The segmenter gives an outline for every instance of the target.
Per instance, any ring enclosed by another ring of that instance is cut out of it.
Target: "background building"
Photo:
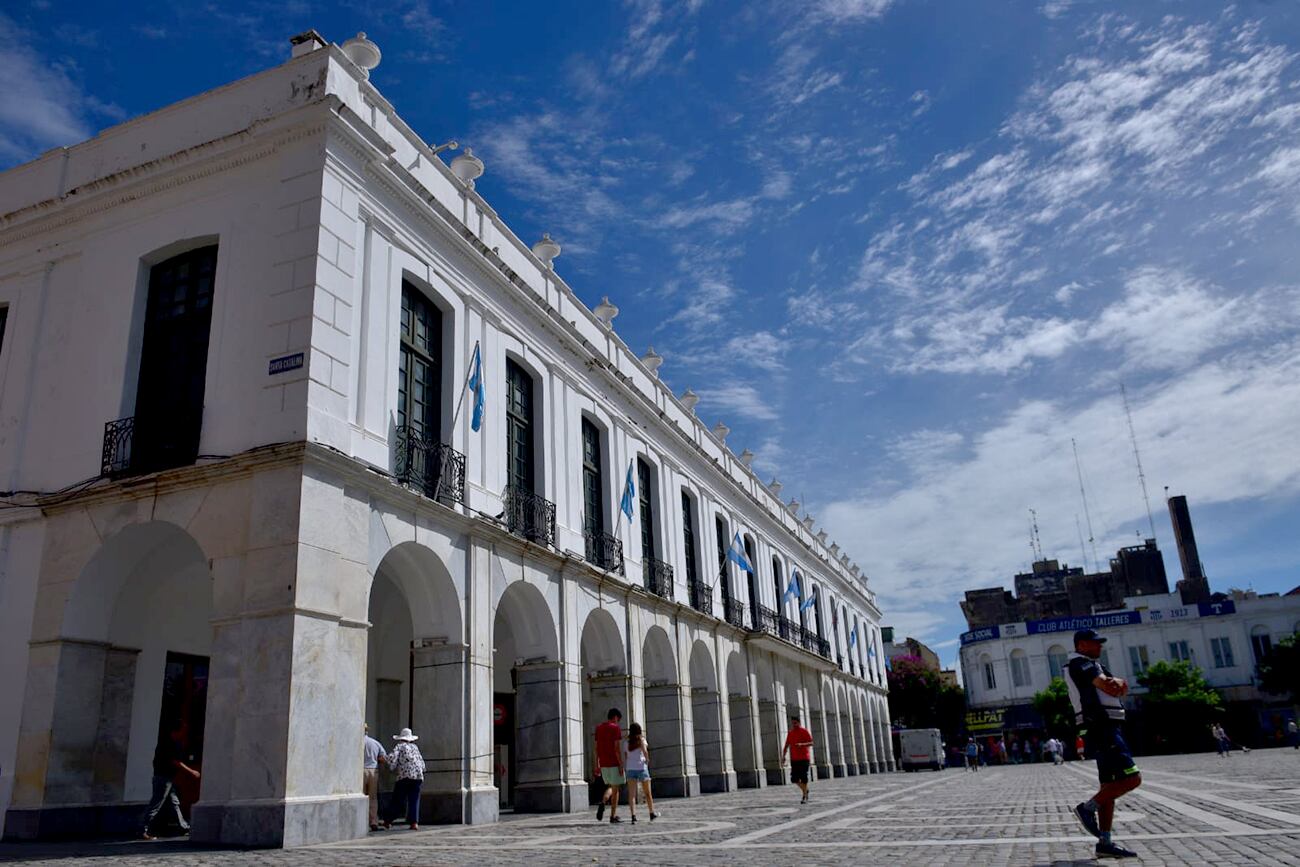
[[[360,37],[338,48],[310,32],[296,38],[289,62],[129,122],[0,175],[0,310],[7,329],[1,354],[0,463],[10,507],[0,511],[0,769],[6,834],[25,837],[139,828],[155,745],[171,736],[204,768],[193,824],[196,841],[287,846],[354,837],[366,832],[360,746],[363,721],[381,739],[410,724],[429,766],[422,809],[425,821],[492,822],[500,809],[574,811],[589,803],[591,730],[611,705],[647,727],[660,796],[785,783],[779,752],[791,713],[809,721],[822,776],[892,769],[876,600],[859,568],[727,445],[725,424],[710,429],[657,376],[658,355],[636,356],[613,331],[614,304],[587,309],[553,269],[557,243],[522,244],[473,186],[485,166],[467,150],[446,165],[368,80],[379,51]],[[742,571],[725,556],[734,539],[754,571]]]

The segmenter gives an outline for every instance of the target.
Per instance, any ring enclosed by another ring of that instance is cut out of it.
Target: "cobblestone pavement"
[[[65,867],[251,865],[462,865],[689,864],[702,862],[750,865],[788,864],[1023,865],[1091,863],[1092,839],[1081,832],[1068,810],[1096,788],[1092,763],[1071,763],[1059,768],[1044,764],[1009,767],[846,778],[814,783],[810,805],[798,806],[797,789],[789,786],[659,802],[662,818],[650,824],[642,812],[638,823],[614,826],[594,821],[594,810],[585,814],[506,816],[497,825],[436,827],[376,833],[363,840],[285,851],[201,850],[184,842],[0,845],[0,860]],[[1300,864],[1300,752],[1282,748],[1219,759],[1214,754],[1143,758],[1144,786],[1120,802],[1115,837],[1138,852],[1143,865]]]

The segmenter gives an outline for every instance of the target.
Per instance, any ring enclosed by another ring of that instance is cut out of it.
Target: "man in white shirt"
[[[371,832],[380,830],[378,815],[378,771],[380,762],[387,762],[387,756],[382,746],[379,742],[368,735],[368,725],[364,725],[363,730],[363,791],[369,798],[369,825]]]

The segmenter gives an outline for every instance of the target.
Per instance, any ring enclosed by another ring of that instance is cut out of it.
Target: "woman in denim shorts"
[[[651,790],[651,780],[648,768],[649,762],[648,744],[643,735],[641,725],[632,722],[629,727],[627,741],[624,752],[624,763],[627,782],[629,787],[628,800],[632,824],[637,822],[635,810],[638,790],[643,794],[652,822],[659,814],[655,812]]]

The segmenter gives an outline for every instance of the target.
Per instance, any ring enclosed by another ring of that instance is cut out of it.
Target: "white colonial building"
[[[969,706],[977,709],[1000,708],[1031,703],[1034,694],[1046,688],[1054,677],[1059,677],[1072,649],[1072,636],[1075,629],[1095,628],[1107,638],[1102,660],[1115,675],[1127,679],[1135,697],[1146,692],[1136,678],[1157,661],[1189,661],[1201,669],[1209,685],[1222,692],[1229,701],[1249,701],[1261,698],[1255,683],[1255,666],[1279,640],[1300,630],[1300,595],[1269,596],[1241,593],[1231,600],[1185,605],[1178,593],[1126,597],[1124,610],[1108,611],[1085,617],[1065,617],[992,626],[963,633],[960,657]]]
[[[591,729],[612,705],[646,726],[659,792],[679,796],[785,782],[778,758],[791,713],[810,721],[822,775],[893,769],[875,598],[859,569],[725,444],[726,426],[710,428],[657,378],[658,355],[636,356],[612,330],[613,304],[588,310],[551,267],[558,246],[521,243],[473,187],[484,166],[466,150],[447,166],[368,81],[379,54],[363,39],[339,48],[304,33],[285,64],[137,119],[0,175],[0,470],[5,490],[0,517],[0,786],[6,834],[23,837],[139,827],[157,743],[174,734],[203,766],[193,817],[195,840],[287,846],[359,836],[367,830],[360,743],[363,720],[384,743],[404,724],[414,727],[429,767],[423,809],[426,820],[492,822],[500,809],[574,811],[589,803]],[[465,383],[478,346],[486,401],[478,431]],[[756,576],[719,559],[738,533]],[[618,508],[629,466],[637,483],[631,521]],[[795,574],[808,609],[784,593]]]

